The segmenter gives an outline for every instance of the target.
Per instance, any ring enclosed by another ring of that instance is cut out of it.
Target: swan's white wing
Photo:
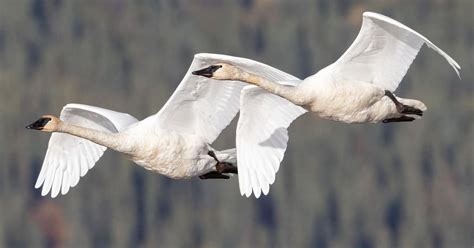
[[[59,192],[66,194],[70,187],[74,187],[78,182],[80,178],[86,174],[89,169],[91,169],[106,149],[106,147],[99,145],[85,139],[62,133],[53,133],[51,136],[45,158],[35,186],[37,188],[43,186],[41,194],[44,196],[50,192],[53,198],[57,196]],[[68,104],[62,110],[60,118],[64,122],[102,131],[107,132],[117,132],[137,121],[135,118],[127,114],[91,106],[79,104]]]
[[[425,44],[443,56],[453,68],[459,76],[459,72],[460,66],[447,54],[422,35],[397,21],[385,16],[376,13],[368,12],[363,13],[363,21],[361,29],[356,39],[346,52],[332,65],[337,80],[341,80],[353,82],[363,82],[372,83],[391,91],[395,91],[423,44]]]
[[[273,180],[266,180],[266,175],[273,179],[283,157],[288,138],[286,129],[291,122],[302,113],[303,109],[290,103],[286,100],[256,87],[248,87],[240,94],[243,87],[247,85],[241,82],[233,81],[220,81],[199,76],[192,75],[191,72],[218,63],[229,63],[246,71],[276,82],[283,81],[287,84],[295,85],[300,82],[298,78],[259,62],[248,59],[224,55],[202,53],[196,55],[187,73],[174,93],[165,105],[156,116],[161,127],[199,135],[209,143],[215,140],[219,134],[230,122],[239,110],[239,99],[240,101],[241,115],[239,119],[237,131],[237,144],[239,176],[239,182],[241,193],[250,196],[253,190],[258,198],[263,190],[266,195]],[[270,113],[272,120],[262,119]],[[254,152],[250,147],[260,149],[260,153]]]
[[[156,117],[159,124],[162,128],[167,128],[179,132],[193,134],[200,136],[208,143],[212,143],[226,126],[230,123],[239,110],[239,101],[240,93],[245,84],[237,81],[219,81],[200,76],[192,75],[193,71],[221,62],[238,63],[246,63],[251,60],[230,56],[214,54],[196,54],[192,63],[181,82],[173,94],[161,110],[157,113]]]
[[[240,101],[240,116],[238,122],[236,133],[236,139],[239,185],[241,194],[248,197],[253,193],[257,198],[262,194],[268,194],[270,185],[274,182],[276,173],[278,170],[287,146],[288,138],[287,129],[291,122],[307,111],[302,108],[293,104],[285,99],[270,93],[256,86],[247,86],[243,89]],[[299,84],[301,80],[289,74],[267,65],[254,61],[250,64],[233,64],[244,70],[274,82],[292,86]]]
[[[285,99],[275,95],[255,86],[251,86],[247,85],[242,91],[240,97],[240,114],[237,126],[236,135],[237,158],[239,185],[241,194],[249,197],[253,193],[257,198],[262,194],[268,194],[270,185],[274,182],[276,173],[279,167],[286,149],[288,140],[288,134],[287,129],[291,122],[307,111],[302,108],[293,104]],[[238,67],[243,70],[275,82],[291,86],[295,86],[301,82],[301,80],[289,74],[265,64],[256,61],[234,57],[234,58],[219,59],[219,62],[226,62]]]
[[[243,89],[241,97],[241,109],[240,116],[237,128],[236,142],[237,150],[239,186],[241,194],[249,197],[253,193],[257,198],[263,193],[264,195],[268,194],[270,185],[274,182],[276,173],[278,170],[286,149],[288,140],[288,134],[287,129],[291,122],[307,111],[303,108],[293,104],[285,99],[270,93],[256,86],[248,86]],[[295,83],[300,81],[292,81]]]
[[[288,139],[287,128],[292,121],[306,111],[304,109],[291,103],[287,100],[266,91],[258,87],[237,83],[241,87],[247,85],[242,91],[240,98],[240,115],[237,126],[236,135],[236,139],[239,186],[242,195],[250,196],[254,191],[254,195],[258,198],[262,192],[267,195],[270,186],[274,181],[275,175],[283,158],[284,153],[286,149]],[[222,55],[206,54],[199,54],[195,56],[204,62],[198,69],[217,63],[229,63],[243,70],[275,82],[293,86],[299,84],[301,80],[289,74],[267,65],[253,60]],[[215,82],[216,85],[230,83],[226,82],[211,80],[206,82]],[[238,100],[232,99],[237,104]],[[235,96],[239,97],[239,93]],[[238,112],[238,108],[234,111]]]

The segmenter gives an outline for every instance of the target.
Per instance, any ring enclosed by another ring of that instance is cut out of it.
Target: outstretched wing
[[[224,55],[202,53],[196,55],[187,73],[174,93],[165,105],[156,116],[159,125],[163,128],[168,128],[182,132],[199,135],[208,143],[212,143],[238,112],[240,106],[241,114],[238,122],[236,143],[237,147],[240,192],[250,197],[252,190],[257,198],[262,193],[267,194],[283,157],[288,138],[286,129],[291,122],[305,110],[292,104],[286,100],[256,87],[248,86],[242,91],[246,84],[238,81],[223,81],[192,75],[191,72],[218,63],[229,63],[246,71],[276,82],[285,81],[286,84],[295,85],[301,81],[296,77],[259,62],[248,59]]]
[[[193,71],[221,62],[237,63],[245,63],[251,60],[224,55],[200,53],[195,55],[192,63],[181,82],[173,94],[161,110],[155,116],[160,127],[174,130],[179,132],[197,135],[202,137],[208,143],[212,143],[226,126],[231,122],[239,110],[239,101],[240,93],[245,84],[238,81],[220,81],[200,76],[192,75]]]
[[[248,86],[243,89],[241,97],[241,111],[237,129],[236,142],[237,150],[239,186],[241,194],[249,197],[253,192],[256,198],[263,194],[268,194],[270,185],[274,182],[276,173],[278,170],[286,149],[288,140],[288,133],[287,129],[291,122],[307,111],[285,99],[270,93],[256,86]],[[289,82],[279,82],[288,85],[291,83],[293,85],[300,82],[300,80]],[[281,78],[289,78],[288,76]]]
[[[106,147],[99,145],[85,139],[62,133],[53,133],[50,138],[45,158],[39,175],[35,185],[36,188],[43,186],[42,191],[43,196],[47,194],[51,191],[51,197],[56,197],[60,191],[64,195],[69,191],[70,187],[74,187],[79,181],[80,177],[84,176],[88,170],[92,168],[106,149]],[[138,120],[128,114],[113,111],[101,108],[79,104],[67,104],[62,110],[60,117],[61,120],[67,123],[111,133],[118,132]]]
[[[276,173],[282,160],[287,146],[288,138],[287,129],[291,122],[306,111],[302,108],[292,103],[285,99],[275,95],[255,86],[246,86],[242,91],[240,99],[240,114],[237,126],[236,135],[236,139],[239,185],[241,194],[248,197],[253,193],[257,198],[262,194],[268,194],[270,185],[274,182]],[[301,80],[289,74],[267,65],[256,61],[247,60],[242,63],[228,62],[247,72],[257,75],[271,81],[292,86],[299,84]]]
[[[333,64],[335,75],[338,80],[343,80],[355,82],[359,81],[375,84],[384,89],[395,91],[413,61],[417,55],[423,44],[425,44],[443,56],[453,68],[459,77],[459,72],[460,66],[447,54],[422,35],[397,21],[377,13],[365,12],[363,15],[363,21],[361,29],[356,39],[345,53]]]

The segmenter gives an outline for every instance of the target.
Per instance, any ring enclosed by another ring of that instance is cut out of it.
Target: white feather
[[[37,189],[43,184],[42,195],[47,195],[51,190],[52,198],[56,197],[61,190],[62,195],[68,192],[69,186],[73,187],[79,182],[79,175],[84,176],[94,165],[103,153],[104,147],[84,139],[67,134],[61,133],[53,133],[51,136],[42,169],[35,185]],[[97,130],[107,132],[116,132],[137,121],[137,120],[130,115],[87,105],[77,104],[68,104],[63,109],[59,118],[66,123],[81,126],[85,126]]]
[[[395,91],[401,81],[424,43],[427,45],[445,58],[459,76],[460,65],[447,54],[422,35],[401,23],[395,20],[377,13],[369,12],[363,13],[363,21],[361,29],[355,40],[345,53],[332,65],[333,70],[333,74],[337,81],[347,80],[347,81],[372,83],[386,90]]]

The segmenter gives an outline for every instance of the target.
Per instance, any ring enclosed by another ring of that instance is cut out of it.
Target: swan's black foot
[[[216,168],[217,172],[222,173],[229,173],[238,174],[238,172],[237,167],[230,163],[224,162],[218,162],[216,166]]]
[[[414,120],[415,120],[415,118],[407,116],[402,116],[398,118],[392,118],[383,120],[383,123],[398,122],[410,122]]]
[[[212,171],[212,172],[207,173],[198,177],[201,179],[229,179],[230,177],[226,175],[222,174],[221,173]]]
[[[385,91],[385,95],[387,96],[393,101],[396,106],[398,112],[404,114],[412,114],[416,115],[421,116],[423,115],[423,111],[417,108],[411,106],[405,105],[399,102],[396,98],[390,91],[386,90]]]
[[[412,114],[416,115],[421,116],[423,115],[423,111],[417,108],[411,106],[405,105],[402,104],[401,110],[397,105],[397,111],[398,109],[399,113],[408,114]]]
[[[213,151],[209,151],[208,154],[210,156],[214,158],[217,162],[216,167],[216,171],[219,173],[229,173],[238,174],[237,167],[230,163],[224,162],[220,162]]]

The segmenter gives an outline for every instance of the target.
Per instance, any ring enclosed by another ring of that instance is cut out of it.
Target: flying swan
[[[279,140],[280,134],[275,137],[271,135],[274,131],[287,132],[280,127],[286,127],[296,118],[307,111],[311,111],[324,118],[350,123],[407,122],[421,116],[426,109],[425,104],[418,100],[399,98],[393,94],[422,46],[426,44],[445,58],[459,76],[460,66],[447,54],[422,35],[395,20],[377,13],[364,12],[361,30],[351,46],[337,61],[304,80],[290,80],[278,82],[267,75],[265,71],[260,71],[256,67],[251,71],[231,63],[217,63],[200,70],[194,71],[193,74],[219,80],[238,80],[257,86],[302,108],[288,107],[281,109],[279,105],[269,106],[268,96],[256,90],[251,90],[265,97],[255,101],[265,102],[268,113],[261,113],[262,116],[273,114],[274,118],[261,117],[261,121],[257,123],[248,123],[246,127],[263,124],[262,129],[253,137],[241,131],[240,138],[237,130],[237,158],[239,162],[239,181],[241,185],[241,191],[247,195],[251,194],[252,188],[257,198],[261,190],[266,194],[268,185],[272,183],[281,158],[275,155],[273,142],[286,143],[277,155],[283,155],[287,140]],[[246,142],[251,144],[248,149],[242,145],[239,148],[239,142]],[[261,163],[273,157],[272,166]],[[246,118],[247,122],[259,119],[255,118]],[[244,172],[250,175],[243,178]],[[252,98],[250,92],[246,98]],[[279,112],[280,116],[275,116],[275,112]],[[279,99],[280,105],[285,102]],[[278,101],[274,97],[271,101]]]
[[[294,77],[271,67],[252,60],[224,55],[202,53],[196,55],[187,73],[171,97],[158,113],[140,121],[128,114],[81,104],[67,104],[62,110],[59,118],[51,115],[44,115],[26,128],[52,133],[42,167],[35,185],[36,189],[42,186],[42,196],[47,195],[50,191],[53,198],[60,193],[65,194],[79,182],[80,177],[84,176],[95,164],[107,148],[126,154],[128,158],[144,168],[175,179],[188,178],[198,176],[202,179],[219,178],[227,179],[229,173],[237,173],[235,149],[220,151],[213,149],[210,145],[230,122],[241,108],[241,114],[238,125],[243,126],[254,122],[245,118],[251,118],[267,111],[268,106],[262,105],[246,95],[253,93],[253,89],[244,89],[245,83],[235,81],[224,84],[212,79],[192,75],[191,71],[217,63],[232,63],[246,70],[256,73],[255,68],[266,73],[269,78],[275,81],[293,79]],[[286,148],[287,135],[286,129],[275,136],[283,142],[278,146]],[[283,107],[293,108],[293,104],[284,102]],[[239,107],[239,100],[248,101],[247,103]],[[249,128],[250,135],[259,131]],[[279,158],[281,162],[284,150],[280,152]],[[274,95],[265,92],[271,99]]]

